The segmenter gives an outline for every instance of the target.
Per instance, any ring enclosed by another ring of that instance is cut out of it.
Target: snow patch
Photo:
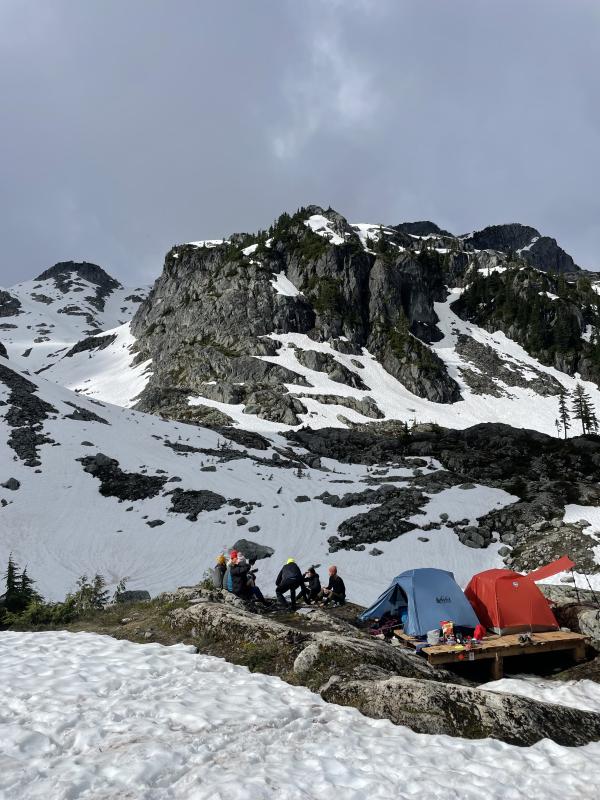
[[[7,797],[93,800],[102,797],[152,798],[156,800],[271,799],[300,800],[338,796],[342,787],[346,800],[387,800],[391,797],[426,797],[432,800],[526,797],[530,800],[563,800],[597,796],[600,792],[600,743],[569,749],[544,740],[531,747],[519,747],[492,740],[464,740],[447,736],[418,734],[385,720],[370,719],[352,708],[329,704],[310,691],[208,656],[197,655],[187,646],[140,645],[95,634],[57,632],[29,633],[0,632],[0,685],[2,694],[0,794]]]
[[[280,295],[290,297],[295,297],[301,294],[301,293],[291,281],[287,277],[283,271],[277,274],[273,273],[274,277],[270,282],[279,296]]]
[[[333,230],[331,221],[322,215],[316,214],[309,217],[304,223],[308,227],[315,233],[329,240],[333,245],[340,245],[345,243],[345,239]]]
[[[479,687],[487,691],[520,695],[537,701],[575,708],[600,714],[600,684],[590,680],[570,681],[545,680],[536,676],[524,675],[516,678],[506,678],[485,684]]]

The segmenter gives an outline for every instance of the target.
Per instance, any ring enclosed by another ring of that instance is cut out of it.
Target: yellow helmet
[[[295,561],[295,559],[293,558],[288,558],[286,563],[289,564],[294,563]]]

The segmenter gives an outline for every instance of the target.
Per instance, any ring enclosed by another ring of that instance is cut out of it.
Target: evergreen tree
[[[18,571],[18,565],[13,561],[12,554],[10,552],[6,572],[4,576],[6,590],[5,593],[4,604],[8,611],[15,611],[15,606],[18,602],[20,578]]]
[[[595,410],[594,406],[590,402],[588,410],[589,418],[588,432],[596,434],[599,429],[599,422]]]
[[[574,418],[580,421],[584,435],[591,432],[595,432],[598,428],[598,421],[589,395],[581,384],[578,383],[573,393],[572,400],[572,413]]]
[[[564,274],[562,273],[558,275],[557,288],[557,294],[560,298],[564,298],[567,294],[567,286]]]
[[[18,566],[10,554],[6,572],[4,577],[6,586],[6,590],[4,600],[4,605],[7,611],[11,613],[22,613],[32,601],[41,600],[40,596],[33,587],[35,582],[27,575],[27,569],[24,569],[23,573],[19,573]]]
[[[41,599],[40,595],[34,588],[35,581],[28,576],[26,567],[20,577],[19,586],[19,592],[21,605],[25,608],[32,602]]]
[[[387,254],[390,250],[390,244],[388,239],[385,234],[382,226],[379,227],[378,238],[376,244],[376,252],[377,252],[383,255]]]
[[[570,421],[570,416],[567,404],[567,396],[565,391],[562,387],[559,396],[559,415],[558,420],[563,431],[564,437],[566,440],[568,430],[571,426]]]

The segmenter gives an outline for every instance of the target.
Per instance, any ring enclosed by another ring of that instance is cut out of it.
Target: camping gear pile
[[[475,574],[463,593],[451,572],[430,568],[409,570],[398,575],[374,604],[359,616],[360,621],[374,621],[370,630],[371,635],[390,639],[400,627],[404,634],[412,638],[421,640],[424,647],[444,644],[467,650],[477,647],[488,631],[500,635],[518,633],[532,641],[533,632],[556,631],[560,627],[546,599],[536,584],[540,580],[572,568],[575,564],[566,556],[525,576],[509,570],[493,569]]]

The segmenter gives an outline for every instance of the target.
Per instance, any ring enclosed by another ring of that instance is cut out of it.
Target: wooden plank
[[[570,641],[549,641],[541,644],[530,644],[508,645],[485,649],[476,648],[470,651],[466,650],[454,650],[431,653],[431,648],[426,648],[422,650],[427,656],[429,661],[432,665],[447,663],[452,663],[467,660],[477,660],[501,658],[522,655],[543,655],[550,652],[573,650],[576,655],[585,643]]]
[[[586,637],[582,634],[562,632],[544,632],[531,635],[536,646],[541,649],[550,648],[557,645],[565,647],[575,647],[578,643],[586,641]],[[526,645],[519,642],[519,634],[510,634],[512,635],[486,637],[475,649],[479,652],[486,651],[494,652],[511,648],[522,648]],[[434,654],[451,652],[455,650],[456,645],[441,644],[429,646],[424,649],[427,654]]]
[[[491,674],[492,680],[499,680],[503,678],[503,657],[497,652],[495,656],[491,663]]]
[[[538,654],[563,650],[573,650],[576,660],[583,660],[585,656],[585,643],[588,637],[577,633],[561,631],[540,632],[532,634],[532,643],[519,643],[520,634],[494,635],[486,636],[482,642],[471,649],[456,649],[457,645],[442,644],[422,647],[423,642],[408,635],[401,629],[395,629],[394,634],[404,646],[413,649],[419,649],[425,654],[432,665],[438,665],[468,661],[495,660],[500,659],[500,663],[492,666],[498,673],[502,668],[501,662],[503,658],[512,656]]]
[[[575,645],[573,656],[574,654],[574,660],[578,663],[585,661],[585,650],[586,652],[585,642],[579,642]]]

